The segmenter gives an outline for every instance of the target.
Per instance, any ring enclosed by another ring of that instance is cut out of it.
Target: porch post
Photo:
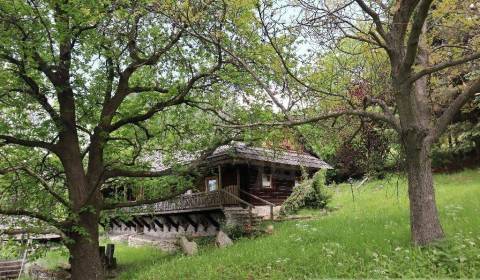
[[[238,164],[236,167],[236,184],[239,191],[240,189],[240,170]]]
[[[240,167],[238,167],[238,164],[235,169],[236,169],[237,173],[237,187],[235,191],[236,192],[235,195],[240,196]]]
[[[218,165],[218,189],[222,189],[222,170],[221,165]]]

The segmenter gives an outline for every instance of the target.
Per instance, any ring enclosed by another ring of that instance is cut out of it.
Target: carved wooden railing
[[[124,211],[138,213],[154,213],[171,212],[184,210],[208,208],[219,207],[226,205],[242,204],[234,197],[238,197],[239,189],[236,185],[231,186],[227,186],[220,190],[189,194],[184,194],[169,200],[164,201],[149,205],[145,205],[127,208]],[[235,196],[228,195],[230,194]]]

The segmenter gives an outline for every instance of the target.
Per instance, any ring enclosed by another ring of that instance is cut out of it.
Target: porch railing
[[[225,205],[230,205],[239,204],[239,201],[234,197],[238,197],[239,193],[239,188],[235,185],[227,186],[220,190],[180,195],[174,198],[164,201],[149,205],[136,206],[124,209],[128,212],[139,213],[154,213],[171,212],[185,210],[221,207]],[[228,195],[233,194],[234,196]]]
[[[241,193],[245,195],[250,197],[251,198],[255,199],[269,206],[270,210],[270,220],[274,221],[274,210],[275,204],[268,201],[264,199],[249,193],[243,190],[239,190]]]

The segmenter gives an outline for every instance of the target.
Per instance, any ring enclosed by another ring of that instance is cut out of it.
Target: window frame
[[[205,188],[206,192],[218,191],[219,189],[219,180],[218,176],[207,176],[209,177],[205,177]],[[214,190],[210,190],[209,185],[209,181],[212,181],[210,180],[215,180],[216,182],[216,189]]]
[[[264,189],[273,189],[273,174],[269,174],[265,172],[262,170],[260,185],[261,188]],[[264,186],[264,176],[268,176],[269,178],[269,184],[268,186]]]

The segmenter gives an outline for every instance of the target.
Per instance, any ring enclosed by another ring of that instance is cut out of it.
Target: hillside
[[[355,202],[353,202],[350,185],[342,185],[335,188],[332,206],[339,209],[323,217],[317,212],[304,210],[303,213],[316,216],[313,220],[275,223],[275,233],[270,236],[261,236],[254,239],[242,239],[236,242],[234,246],[221,250],[208,245],[202,245],[199,256],[189,257],[178,255],[168,255],[152,248],[131,248],[119,246],[117,255],[120,270],[118,279],[293,279],[348,278],[418,277],[427,278],[463,277],[476,278],[480,277],[480,199],[480,170],[476,169],[448,175],[436,175],[437,196],[441,220],[447,235],[447,240],[434,247],[422,249],[411,247],[409,242],[408,205],[405,180],[394,176],[382,181],[371,181],[354,190]]]

